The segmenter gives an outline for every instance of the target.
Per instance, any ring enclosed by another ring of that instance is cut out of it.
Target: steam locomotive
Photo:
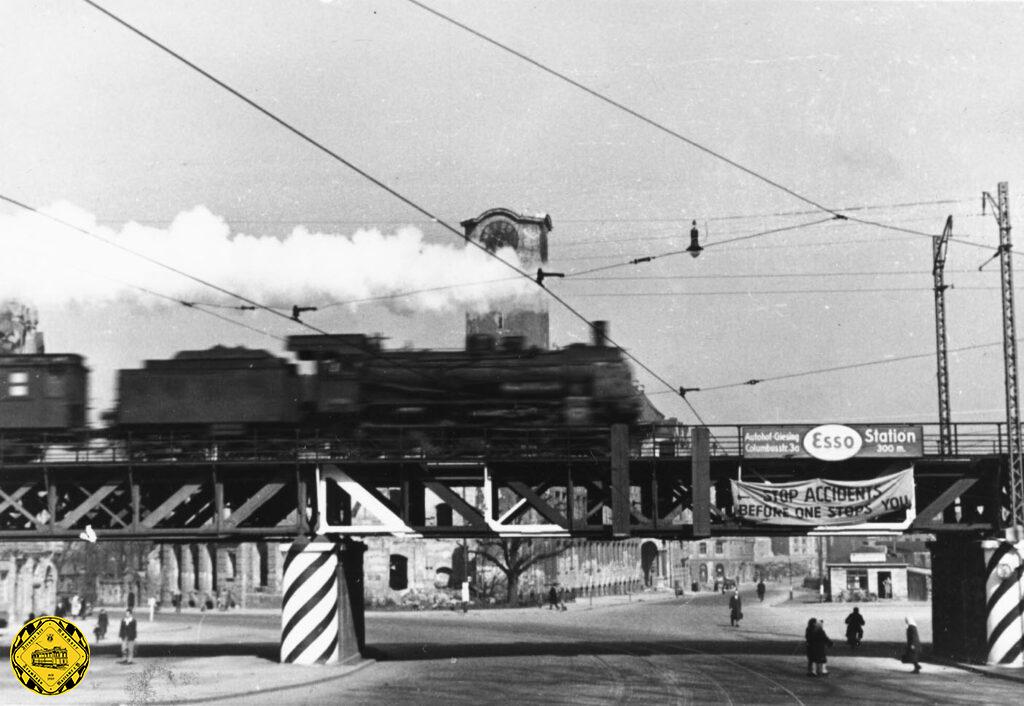
[[[524,348],[521,337],[496,338],[481,334],[469,335],[465,351],[384,349],[379,338],[358,334],[289,336],[286,347],[298,360],[310,362],[313,374],[300,374],[298,365],[264,350],[218,346],[202,351],[181,351],[170,359],[145,361],[143,368],[117,371],[118,404],[105,418],[108,438],[156,438],[160,436],[238,438],[254,435],[285,438],[301,434],[362,431],[392,427],[476,428],[497,427],[584,427],[636,422],[642,401],[620,350],[604,345],[601,332],[590,344],[573,344],[559,350]],[[0,434],[31,432],[71,432],[85,428],[85,394],[88,372],[80,355],[0,355]]]

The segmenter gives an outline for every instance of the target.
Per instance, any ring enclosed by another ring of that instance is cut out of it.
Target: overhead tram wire
[[[339,218],[326,218],[310,219],[300,216],[289,219],[277,218],[223,218],[224,222],[230,224],[273,225],[353,225],[358,226],[405,225],[409,223],[408,219],[391,219],[359,220]],[[657,223],[676,224],[689,222],[693,217],[653,217],[610,218],[559,218],[559,223]],[[940,200],[847,206],[838,208],[839,212],[908,208],[931,205],[941,205],[967,203],[975,203],[976,199],[940,199]],[[816,214],[819,210],[793,210],[782,212],[755,213],[714,216],[703,219],[708,222],[781,217]],[[121,223],[129,220],[146,225],[162,224],[167,219],[138,219],[130,216],[112,217],[108,214],[104,217],[95,219],[101,223]],[[976,217],[983,217],[979,212]]]
[[[522,53],[455,19],[416,0],[405,0],[409,3],[445,21],[563,81],[637,119],[769,185],[819,210],[838,218],[844,218],[840,212],[825,206],[768,177],[733,160],[615,100]]]
[[[81,0],[83,2],[206,78],[304,141],[329,156],[427,218],[503,264],[507,267],[530,281],[535,281],[533,276],[512,264],[500,258],[481,244],[465,238],[463,233],[425,208],[340,155],[298,128],[240,92],[120,17],[91,0]],[[642,361],[609,337],[605,335],[604,340],[666,387],[673,390],[678,389]],[[565,300],[539,283],[541,290],[593,330],[593,323]],[[681,396],[700,424],[704,424],[702,417],[685,397]],[[830,210],[819,207],[835,216],[842,217]],[[312,329],[324,333],[316,328],[300,322]],[[273,311],[278,315],[290,319],[286,315]],[[819,206],[806,199],[802,199],[815,206]],[[253,303],[239,296],[241,300]],[[259,305],[269,311],[274,310]]]
[[[704,249],[712,247],[782,232],[790,231],[813,226],[836,220],[836,216],[799,224],[771,229],[726,240],[718,241],[711,243],[705,243]],[[566,278],[576,278],[583,275],[645,263],[653,260],[681,254],[688,254],[689,250],[681,249],[650,256],[640,257],[627,262],[622,262],[594,268],[573,273],[567,273]]]
[[[758,385],[764,383],[830,373],[857,369],[926,358],[934,358],[936,352],[932,351],[927,353],[913,354],[817,369],[760,378],[752,378],[745,381],[705,387],[687,388],[687,393],[700,392],[707,392]],[[949,353],[959,353],[1001,346],[1003,342],[992,342],[950,349]],[[669,394],[668,392],[658,392],[647,393],[651,395]]]
[[[879,222],[845,216],[840,209],[832,209],[750,168],[743,165],[635,110],[509,46],[417,0],[405,0],[410,4],[451,24],[557,78],[573,86],[599,100],[723,162],[819,210],[830,214],[837,219],[846,220],[854,220],[860,223],[881,228],[889,228],[928,237],[934,237],[939,235],[904,229],[895,228]],[[991,250],[990,246],[951,238],[950,242],[957,242]],[[1010,251],[1014,254],[1023,254],[1018,251]]]

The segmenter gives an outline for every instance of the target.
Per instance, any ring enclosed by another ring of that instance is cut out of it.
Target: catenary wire
[[[681,249],[644,257],[639,257],[627,262],[622,262],[593,268],[573,273],[567,273],[565,278],[574,278],[588,274],[641,264],[657,259],[684,254],[688,254],[689,250]],[[835,216],[808,222],[766,230],[726,240],[705,244],[704,249],[714,246],[718,246],[787,231],[791,231],[816,225],[835,220]]]
[[[281,225],[316,225],[354,225],[359,226],[400,225],[409,224],[408,219],[388,219],[360,220],[337,218],[308,219],[300,215],[292,219],[270,218],[251,219],[237,218],[224,218],[225,223],[240,224]],[[681,217],[577,218],[558,218],[559,223],[660,223],[675,224],[689,222],[693,217]],[[971,203],[975,200],[959,199],[941,199],[941,200],[862,205],[842,207],[836,210],[840,212],[920,207],[919,206]],[[817,210],[792,211],[712,216],[698,220],[710,222],[732,220],[780,217],[815,214]],[[108,214],[95,220],[101,223],[122,223],[129,220],[146,225],[154,225],[165,223],[165,219],[138,219],[131,216],[112,217]]]
[[[81,1],[95,9],[220,87],[304,141],[337,161],[408,206],[459,237],[465,237],[457,229],[408,197],[381,181],[314,138],[187,59],[183,56],[92,0]],[[629,351],[606,335],[603,339],[666,387],[673,390],[678,389]],[[593,330],[593,323],[564,299],[548,289],[538,284],[545,294],[553,299]],[[480,243],[466,239],[468,244],[479,249],[527,279],[534,281],[533,277],[514,265],[498,257]],[[688,400],[684,400],[699,423],[704,424],[702,417]],[[274,311],[276,315],[287,317],[280,312]],[[237,298],[248,301],[242,297]]]
[[[700,392],[708,392],[741,387],[758,385],[764,383],[843,371],[926,358],[934,358],[935,351],[927,353],[913,354],[816,369],[760,378],[752,378],[745,381],[697,388],[686,388],[687,393]],[[948,353],[959,353],[994,347],[1003,345],[1002,341],[986,343],[950,349]],[[667,392],[656,391],[648,394],[652,395],[668,394]]]
[[[834,216],[841,216],[839,212],[823,205],[766,176],[747,167],[733,160],[617,101],[524,54],[457,20],[416,0],[405,0],[411,4],[457,27],[559,79],[657,129],[777,189],[782,191],[807,204]]]
[[[447,15],[416,0],[405,1],[451,24],[553,76],[657,129],[789,195],[837,218],[846,219],[839,209],[829,208],[762,174],[733,160],[617,101],[594,89],[589,87],[511,47]],[[940,234],[935,234],[896,228],[880,222],[850,217],[851,220],[881,228],[890,228],[928,237],[934,237]],[[951,238],[951,242],[957,242],[990,250],[990,246]],[[1019,255],[1020,251],[1011,251]]]

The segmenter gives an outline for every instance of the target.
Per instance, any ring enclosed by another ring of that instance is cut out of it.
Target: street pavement
[[[751,592],[744,592],[744,620],[739,628],[729,628],[727,597],[708,593],[675,596],[665,593],[578,600],[564,612],[534,608],[483,610],[367,613],[367,659],[328,667],[301,667],[276,663],[279,618],[275,610],[160,614],[152,624],[140,615],[138,657],[134,665],[118,664],[116,639],[95,645],[91,669],[81,685],[59,698],[61,703],[136,704],[151,703],[344,704],[482,704],[515,701],[523,704],[690,703],[754,704],[795,703],[1020,703],[1022,676],[1019,672],[925,662],[923,675],[914,675],[895,658],[902,650],[903,616],[915,616],[926,644],[931,640],[930,605],[910,602],[859,604],[867,621],[863,648],[853,653],[843,642],[843,619],[852,606],[788,601],[788,589],[777,589],[761,604]],[[830,678],[806,678],[802,636],[808,617],[821,618],[836,645],[830,652]],[[38,703],[41,698],[20,687],[9,670],[0,680],[0,704]],[[90,635],[93,620],[78,623]],[[110,615],[113,635],[120,615]]]

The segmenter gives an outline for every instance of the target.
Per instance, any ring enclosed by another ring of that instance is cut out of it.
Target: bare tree
[[[518,589],[520,576],[540,562],[556,557],[568,550],[571,545],[567,542],[560,540],[545,540],[529,538],[498,538],[479,541],[474,552],[477,557],[495,566],[504,574],[506,581],[506,603],[513,604],[518,602],[519,593]]]

